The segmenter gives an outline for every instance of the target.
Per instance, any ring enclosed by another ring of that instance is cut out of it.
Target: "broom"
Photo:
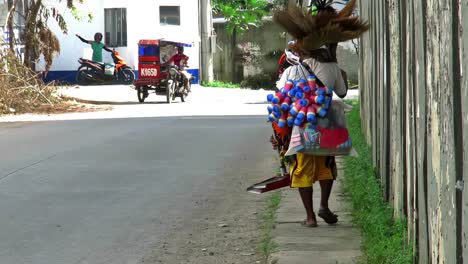
[[[277,149],[278,151],[280,163],[281,174],[270,178],[261,182],[255,184],[247,188],[247,192],[258,194],[265,193],[271,191],[288,186],[290,186],[291,182],[291,178],[287,170],[286,165],[281,157],[281,149],[278,147]],[[273,134],[277,142],[281,141],[273,128]]]

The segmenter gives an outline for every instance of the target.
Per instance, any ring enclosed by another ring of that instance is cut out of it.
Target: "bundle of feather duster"
[[[338,12],[332,7],[334,0],[315,0],[311,2],[315,6],[316,14],[311,14],[308,10],[298,7],[290,7],[285,10],[279,10],[274,13],[274,21],[280,25],[291,35],[297,40],[291,48],[295,51],[304,54],[309,54],[314,50],[318,49],[324,45],[342,42],[357,38],[369,29],[369,24],[358,17],[352,15],[356,4],[356,0],[351,0],[343,9]]]

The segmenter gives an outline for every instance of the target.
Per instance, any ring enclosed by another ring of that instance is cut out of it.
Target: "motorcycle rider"
[[[177,53],[170,58],[166,63],[168,64],[172,64],[172,63],[179,68],[179,72],[182,74],[183,78],[184,91],[185,89],[186,93],[190,93],[190,89],[188,84],[191,77],[191,76],[188,72],[183,69],[183,67],[187,67],[187,62],[189,58],[188,56],[184,54],[184,47],[182,46],[178,46],[177,49]],[[182,60],[183,61],[183,65],[181,65]]]
[[[76,34],[76,35],[81,41],[85,43],[90,44],[93,51],[92,60],[95,62],[103,63],[102,51],[103,49],[107,51],[112,53],[113,51],[102,43],[103,36],[100,32],[94,34],[94,41],[83,39],[80,35]]]

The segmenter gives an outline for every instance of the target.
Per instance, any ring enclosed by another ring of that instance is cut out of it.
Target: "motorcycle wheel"
[[[178,97],[180,94],[180,81],[175,81],[175,85],[176,84],[172,91],[172,101],[175,101],[176,97]]]
[[[135,79],[135,73],[129,68],[124,68],[119,72],[120,76],[119,76],[122,83],[127,85],[132,84]]]
[[[90,84],[90,80],[88,80],[86,76],[88,73],[88,69],[85,67],[80,67],[77,72],[76,79],[77,84],[80,85],[86,85]]]
[[[177,86],[177,81],[170,79],[168,80],[167,80],[166,97],[167,103],[170,104],[172,103],[172,97],[175,92],[175,90]]]
[[[146,97],[147,97],[145,91],[146,90],[142,87],[141,86],[137,87],[137,94],[138,100],[141,104],[142,103],[144,102]]]
[[[180,97],[182,102],[185,102],[191,88],[191,85],[189,80],[188,87],[187,95],[185,92],[186,92],[184,88],[183,90]]]

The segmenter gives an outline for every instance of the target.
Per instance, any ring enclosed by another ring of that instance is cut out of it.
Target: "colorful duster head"
[[[287,122],[288,114],[287,112],[284,112],[281,116],[278,121],[278,126],[281,128],[283,128],[287,126]]]
[[[291,103],[291,99],[290,97],[286,97],[286,99],[285,97],[281,105],[281,109],[283,112],[287,112],[290,108]]]

